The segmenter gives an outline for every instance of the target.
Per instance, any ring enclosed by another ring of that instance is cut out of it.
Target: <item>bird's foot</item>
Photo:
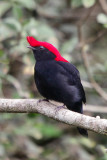
[[[38,104],[39,103],[43,101],[49,102],[49,100],[44,98],[45,99],[42,99],[38,100]]]
[[[59,110],[67,108],[64,106],[66,105],[61,105],[63,106],[57,106],[57,108],[55,110],[55,115]]]

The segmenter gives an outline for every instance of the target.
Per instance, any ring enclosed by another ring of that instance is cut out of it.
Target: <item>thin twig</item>
[[[87,54],[86,45],[91,42],[91,43],[97,39],[98,38],[100,38],[105,34],[106,30],[102,32],[101,32],[97,35],[99,36],[95,38],[90,40],[85,41],[83,37],[82,31],[82,27],[86,22],[89,18],[92,13],[93,9],[94,10],[97,3],[97,1],[93,7],[92,7],[84,18],[85,19],[80,19],[80,21],[79,21],[77,26],[78,36],[79,42],[79,46],[81,50],[81,53],[83,60],[88,76],[89,79],[93,87],[96,91],[103,99],[107,101],[107,94],[98,84],[94,79],[91,73],[89,68],[90,68],[89,62],[88,61]]]
[[[106,28],[101,31],[95,36],[91,38],[88,38],[84,43],[89,45],[89,44],[93,43],[102,37],[107,33],[107,28]]]
[[[89,82],[82,80],[81,81],[84,88],[93,89],[93,87],[90,82]]]
[[[91,105],[87,104],[89,105],[84,106],[84,112],[88,111],[87,112],[95,113],[99,113],[102,114],[100,113],[107,114],[107,106],[101,106]]]
[[[101,6],[101,7],[105,14],[107,14],[107,1],[105,0],[99,0],[99,2]]]
[[[85,43],[82,32],[82,27],[88,20],[91,15],[97,4],[97,1],[88,11],[86,15],[77,22],[77,30],[79,42],[79,47],[85,46],[84,45]]]
[[[90,67],[89,63],[88,58],[87,52],[84,46],[81,51],[81,52],[83,59],[84,63],[88,76],[89,79],[93,87],[101,97],[107,101],[107,94],[98,84],[98,82],[97,84],[93,77],[91,73],[89,67],[90,69]]]
[[[78,10],[78,14],[75,10],[71,9],[70,11],[70,15],[68,11],[68,15],[66,11],[66,15],[65,13],[60,14],[54,13],[56,14],[51,14],[53,13],[49,14],[51,13],[42,9],[44,8],[39,5],[37,5],[36,10],[36,11],[40,17],[41,17],[51,20],[59,20],[59,22],[64,21],[73,21],[77,22],[77,20],[82,19],[80,18],[84,19],[84,15],[88,14],[86,13],[89,12],[90,9],[85,9],[84,7],[84,12],[83,10],[83,9]],[[91,16],[91,19],[95,19],[96,15],[97,14],[95,14]],[[85,13],[83,14],[81,14],[82,11],[83,12]]]
[[[91,7],[90,7],[86,15],[80,19],[77,23],[77,26],[83,26],[87,21],[91,15],[97,4],[97,2]]]

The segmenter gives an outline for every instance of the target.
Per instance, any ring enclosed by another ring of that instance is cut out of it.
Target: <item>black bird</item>
[[[49,100],[53,100],[64,103],[64,105],[66,105],[69,110],[83,114],[83,103],[86,103],[86,99],[85,94],[81,81],[79,73],[75,66],[70,63],[65,59],[63,58],[59,52],[52,44],[45,42],[38,41],[32,37],[28,36],[27,39],[30,45],[31,46],[27,46],[33,50],[33,51],[36,62],[36,64],[34,68],[34,79],[38,90],[42,96]],[[80,134],[86,137],[88,137],[88,133],[87,130],[78,127],[78,130]]]

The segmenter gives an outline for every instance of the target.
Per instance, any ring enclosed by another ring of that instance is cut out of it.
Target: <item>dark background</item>
[[[65,58],[76,66],[80,72],[81,78],[86,92],[87,100],[87,104],[84,109],[88,109],[84,113],[91,116],[101,116],[101,118],[107,118],[107,44],[107,0],[31,0],[0,0],[0,98],[41,98],[34,83],[33,74],[33,69],[35,61],[32,52],[27,47],[26,36],[34,36],[38,40],[50,42],[58,48],[60,52]],[[107,147],[107,137],[95,133],[89,132],[89,138],[87,139],[80,136],[75,127],[71,127],[38,114],[16,114],[0,113],[0,159],[3,160],[107,160],[107,155],[106,151]],[[90,112],[87,105],[92,105],[92,111],[96,105],[97,106],[96,110]],[[104,113],[99,113],[99,108],[103,110],[104,106]]]

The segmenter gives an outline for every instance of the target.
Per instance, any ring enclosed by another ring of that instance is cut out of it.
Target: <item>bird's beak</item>
[[[36,48],[29,45],[29,46],[26,47],[29,48],[33,50],[36,50]]]

